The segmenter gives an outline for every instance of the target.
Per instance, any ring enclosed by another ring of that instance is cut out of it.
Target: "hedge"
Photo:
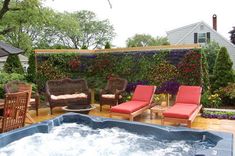
[[[132,92],[137,84],[152,84],[157,86],[159,92],[165,92],[174,94],[178,91],[178,86],[182,84],[189,85],[196,85],[203,86],[204,77],[202,65],[201,49],[174,49],[170,50],[159,50],[141,51],[121,52],[77,53],[70,52],[58,53],[37,53],[36,57],[37,63],[37,72],[36,77],[38,86],[41,91],[43,91],[47,80],[55,79],[59,79],[67,77],[74,78],[85,78],[88,82],[89,88],[97,90],[104,87],[110,77],[121,77],[128,80],[127,92]]]

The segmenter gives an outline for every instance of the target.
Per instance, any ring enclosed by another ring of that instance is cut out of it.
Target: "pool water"
[[[92,156],[146,156],[194,156],[198,150],[206,149],[216,146],[209,142],[204,142],[200,140],[197,141],[161,140],[153,136],[143,136],[132,133],[120,128],[115,128],[93,129],[88,126],[80,124],[72,123],[67,124],[63,124],[52,128],[52,130],[48,133],[36,133],[30,136],[21,139],[11,143],[4,147],[0,149],[0,156],[20,156],[18,155],[30,156]]]

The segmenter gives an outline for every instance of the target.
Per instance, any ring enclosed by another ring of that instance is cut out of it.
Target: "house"
[[[217,16],[215,15],[214,14],[212,18],[213,20],[213,28],[212,28],[206,23],[202,21],[175,29],[167,32],[167,37],[170,43],[171,44],[175,45],[184,44],[189,44],[198,43],[201,45],[207,44],[208,42],[213,41],[217,42],[220,46],[223,46],[227,48],[229,54],[231,59],[233,62],[233,69],[235,69],[235,45],[233,44],[220,34],[217,31]]]
[[[21,63],[25,72],[26,72],[29,65],[28,64],[28,57],[25,56],[21,54],[18,55]],[[8,56],[3,56],[5,57],[0,57],[0,70],[4,68],[3,67],[6,61]]]

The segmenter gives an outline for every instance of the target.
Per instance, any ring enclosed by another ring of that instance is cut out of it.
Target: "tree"
[[[21,11],[25,9],[30,5],[32,6],[33,5],[39,5],[39,1],[41,0],[24,0],[20,1],[16,0],[0,0],[0,8],[1,6],[0,13],[0,19],[1,23],[2,21],[6,16],[7,15],[10,13],[14,13],[15,11],[16,15],[19,11]],[[5,34],[10,32],[14,30],[15,29],[14,25],[8,24],[7,27],[1,27],[0,32],[1,35],[5,35]]]
[[[201,62],[202,60],[201,72],[203,90],[206,91],[210,89],[211,87],[209,77],[209,72],[208,70],[209,68],[206,55],[203,49],[201,51],[202,58]]]
[[[208,64],[208,69],[209,75],[212,75],[213,74],[213,70],[215,63],[216,57],[220,49],[220,47],[218,43],[213,41],[205,45],[202,49],[204,52],[205,53]]]
[[[7,73],[14,73],[23,74],[24,72],[22,65],[18,56],[19,55],[9,55],[4,65],[3,70]]]
[[[105,49],[111,49],[111,45],[110,42],[106,42],[105,47]]]
[[[43,34],[42,27],[44,27],[46,23],[44,19],[46,11],[44,8],[44,11],[40,5],[39,0],[23,0],[21,1],[11,2],[10,5],[17,5],[18,10],[16,11],[11,11],[6,14],[5,14],[4,18],[1,19],[0,27],[4,30],[11,28],[11,31],[6,32],[4,35],[3,40],[15,46],[22,49],[27,52],[25,53],[30,53],[32,50],[33,44],[36,43],[39,35]]]
[[[222,46],[217,56],[214,68],[213,75],[213,80],[212,87],[213,91],[214,91],[220,88],[220,87],[224,87],[228,85],[228,83],[232,83],[235,82],[234,78],[233,71],[232,67],[233,63],[230,58],[226,48]]]
[[[76,30],[71,32],[69,28],[65,31],[64,32],[64,36],[69,39],[70,39],[70,43],[73,43],[73,47],[76,48],[80,48],[85,46],[89,49],[93,49],[100,48],[104,47],[107,41],[111,41],[115,35],[113,26],[110,24],[108,20],[98,20],[96,17],[95,13],[88,11],[84,10],[82,11],[71,13],[66,15],[72,19],[76,19],[70,21],[75,21],[79,23],[79,27],[72,27]]]
[[[27,72],[27,76],[26,77],[27,81],[35,83],[36,79],[36,73],[35,60],[35,56],[33,52],[32,54],[30,54],[28,61],[29,66]]]
[[[234,29],[229,32],[231,34],[230,36],[230,40],[234,45],[235,43],[235,27],[232,28]]]
[[[169,43],[166,37],[157,37],[155,38],[150,35],[146,34],[136,34],[135,36],[128,38],[126,42],[128,48],[129,47],[139,47],[152,46],[165,45],[169,45]]]

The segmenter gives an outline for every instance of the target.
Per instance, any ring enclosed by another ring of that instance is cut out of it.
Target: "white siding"
[[[170,43],[173,44],[177,44],[179,40],[180,40],[185,37],[185,35],[189,33],[197,24],[198,23],[194,24],[184,27],[174,30],[167,32],[167,37]]]
[[[186,31],[182,30],[179,32],[183,33],[186,32],[184,35],[182,34],[179,36],[184,36],[184,38],[179,38],[174,35],[175,34],[176,34],[175,32],[167,34],[170,38],[168,38],[171,44],[190,44],[194,43],[194,33],[205,33],[210,32],[210,40],[213,41],[217,42],[220,46],[223,46],[227,48],[229,54],[231,59],[233,62],[233,69],[235,69],[235,46],[227,40],[217,32],[210,27],[206,24],[204,22],[200,22],[202,23],[196,26],[198,27],[193,27],[195,28],[190,27],[191,31],[192,32],[187,34],[187,32]],[[203,29],[201,29],[200,25],[203,25]],[[189,32],[190,32],[187,28],[186,30]],[[176,32],[178,33],[177,30]],[[188,36],[185,36],[186,35]]]

